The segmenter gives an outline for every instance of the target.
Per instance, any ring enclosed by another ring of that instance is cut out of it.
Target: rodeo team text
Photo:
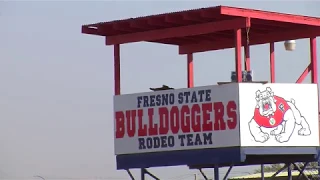
[[[115,112],[115,124],[116,138],[133,137],[139,137],[137,144],[139,149],[148,149],[171,148],[177,146],[187,146],[208,145],[213,144],[212,139],[212,131],[222,131],[230,129],[235,129],[237,126],[237,105],[233,100],[226,103],[220,102],[212,102],[211,97],[211,89],[181,92],[176,95],[172,93],[144,96],[137,96],[137,109]],[[143,123],[143,117],[147,115],[148,123]],[[175,142],[175,135],[177,138],[178,142]],[[148,108],[146,111],[141,108]],[[227,119],[224,119],[226,114]]]

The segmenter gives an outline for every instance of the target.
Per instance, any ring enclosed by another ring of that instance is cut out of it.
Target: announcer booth
[[[126,170],[133,179],[130,169],[137,168],[141,169],[141,179],[145,179],[145,173],[156,179],[160,179],[149,172],[146,168],[165,166],[173,166],[186,165],[193,169],[214,168],[214,179],[219,180],[219,167],[229,167],[227,174],[221,178],[226,179],[233,166],[260,165],[279,163],[286,164],[281,170],[288,169],[288,178],[292,179],[290,166],[305,162],[305,166],[299,169],[301,177],[307,164],[318,160],[319,132],[318,81],[316,49],[316,37],[320,35],[320,18],[302,16],[233,7],[218,6],[213,7],[135,18],[86,25],[82,25],[82,33],[105,37],[105,44],[114,46],[114,130],[115,137],[114,141],[117,169]],[[143,41],[174,45],[178,46],[180,55],[186,55],[187,81],[186,89],[173,89],[165,86],[153,91],[131,94],[121,95],[120,78],[120,44]],[[229,82],[223,82],[202,87],[194,87],[193,74],[193,53],[217,50],[235,48],[235,63],[234,78]],[[310,63],[305,69],[295,83],[288,84],[276,83],[274,48],[275,42],[285,42],[286,50],[294,50],[296,39],[310,38]],[[256,82],[241,73],[245,72],[250,75],[250,47],[259,44],[270,44],[270,80],[265,82]],[[310,71],[311,73],[311,83],[300,84]],[[265,178],[262,170],[261,180]],[[240,49],[244,46],[244,52]],[[204,173],[204,178],[208,179]]]

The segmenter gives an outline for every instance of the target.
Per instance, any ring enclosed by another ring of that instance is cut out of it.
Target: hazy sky
[[[81,25],[91,23],[187,9],[221,5],[228,5],[316,16],[320,16],[319,7],[319,2],[259,1],[154,1],[120,1],[116,2],[98,1],[68,1],[0,2],[0,138],[0,179],[30,179],[35,175],[40,175],[48,179],[88,178],[99,177],[110,180],[123,179],[129,179],[125,172],[116,170],[113,148],[113,116],[112,112],[113,80],[113,48],[104,46],[104,38],[81,34]],[[178,55],[177,47],[146,43],[137,43],[122,46],[121,52],[122,64],[122,93],[130,93],[148,91],[149,87],[165,84],[178,88],[186,86],[186,57]],[[230,72],[234,67],[234,50],[226,50],[214,52],[195,54],[195,86],[214,84],[218,81],[228,81],[230,77]],[[298,41],[296,52],[285,52],[282,43],[276,44],[276,81],[281,82],[294,82],[305,68],[309,61],[309,45],[307,40]],[[251,48],[252,65],[255,80],[269,80],[268,57],[268,44]],[[191,179],[196,171],[191,171],[184,167],[173,168],[154,168],[150,170],[165,180]],[[247,174],[253,168],[235,168],[231,175]],[[207,170],[208,176],[212,176],[213,170]]]

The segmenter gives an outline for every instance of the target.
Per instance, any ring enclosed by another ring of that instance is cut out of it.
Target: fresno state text
[[[176,95],[168,94],[163,94],[157,98],[161,100],[160,107],[148,107],[151,103],[142,101],[150,101],[150,97],[137,98],[138,107],[140,107],[143,103],[144,107],[136,109],[115,112],[115,139],[126,138],[138,138],[137,147],[139,149],[146,149],[167,148],[179,146],[187,146],[208,145],[213,144],[212,139],[212,131],[218,131],[231,130],[236,128],[238,123],[237,114],[237,105],[235,101],[219,102],[211,102],[210,90],[204,93],[195,91],[191,93],[187,93],[183,92]],[[188,94],[192,96],[196,95],[197,98],[183,98],[183,94]],[[171,100],[177,97],[177,101],[173,100],[172,105],[170,105],[170,96]],[[201,98],[201,95],[206,96]],[[210,97],[208,99],[208,92]]]

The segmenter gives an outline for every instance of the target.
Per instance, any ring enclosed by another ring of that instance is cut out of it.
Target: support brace
[[[225,175],[223,179],[223,180],[227,180],[227,178],[231,171],[233,167],[233,165],[231,165]]]
[[[220,167],[216,166],[214,168],[214,180],[220,179],[219,178],[219,168]],[[227,180],[228,176],[230,173],[234,165],[231,165],[223,178],[223,180]],[[204,179],[205,180],[212,180],[208,178],[202,170],[201,168],[199,169],[198,169],[202,175]]]
[[[205,180],[209,180],[202,170],[201,167],[199,170]]]
[[[287,163],[286,165],[285,165],[274,174],[271,176],[271,179],[275,178],[278,174],[288,167]]]
[[[135,179],[129,169],[126,170],[131,179],[131,180],[135,180]]]
[[[311,64],[309,64],[300,76],[296,82],[297,83],[302,83],[307,76],[309,72],[310,72],[312,67],[311,68]]]
[[[149,172],[147,169],[143,168],[141,170],[141,180],[146,180],[145,177],[146,174],[150,176],[151,177],[156,180],[161,180],[159,178]]]
[[[274,174],[271,176],[271,179],[273,179],[281,172],[285,169],[287,168],[288,172],[288,180],[292,180],[292,176],[291,167],[290,168],[291,163],[288,163],[286,164]]]
[[[309,180],[309,179],[305,173],[304,172],[305,169],[308,164],[309,163],[305,163],[303,167],[302,166],[302,170],[298,165],[295,164],[297,163],[293,163],[294,167],[299,171],[298,179],[302,176],[300,175],[304,176],[304,179]]]

